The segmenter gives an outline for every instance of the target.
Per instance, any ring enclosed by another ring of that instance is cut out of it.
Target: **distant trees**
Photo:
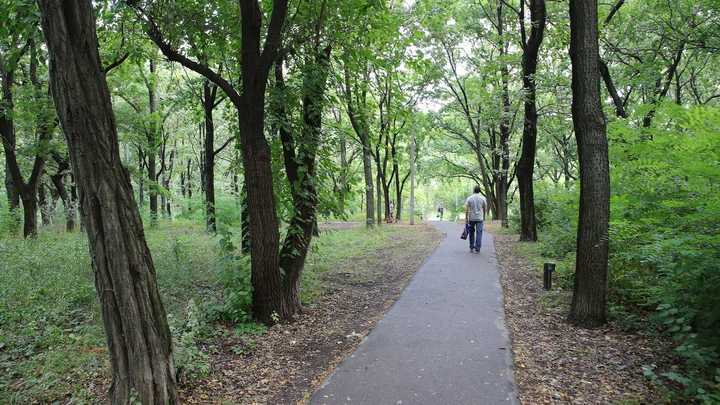
[[[134,397],[146,404],[168,404],[177,402],[171,338],[165,312],[158,292],[153,261],[146,243],[138,208],[133,197],[129,174],[121,163],[116,124],[104,72],[100,67],[94,13],[92,2],[83,0],[40,0],[42,24],[50,57],[50,80],[56,108],[67,142],[81,197],[81,212],[88,236],[98,296],[101,305],[112,369],[113,380],[110,390],[110,399],[113,404],[127,404]]]
[[[28,24],[29,28],[19,28],[8,38],[2,38],[8,41],[0,49],[0,78],[2,82],[2,99],[0,103],[0,137],[5,157],[5,184],[10,210],[17,209],[21,200],[23,211],[23,236],[28,237],[36,236],[38,228],[37,218],[38,212],[38,194],[50,146],[49,143],[55,129],[54,117],[50,111],[47,88],[41,81],[40,75],[42,51],[35,41],[38,35],[37,21],[32,19],[32,15],[25,6],[13,11],[20,23]],[[29,175],[23,175],[23,168],[18,149],[21,141],[18,137],[18,128],[15,117],[21,110],[17,108],[16,97],[18,73],[22,74],[25,83],[22,102],[24,111],[32,115],[32,127],[26,128],[22,134],[24,143],[32,143],[32,163]]]

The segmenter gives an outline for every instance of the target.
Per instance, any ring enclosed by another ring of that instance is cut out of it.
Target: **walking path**
[[[342,404],[396,405],[421,404],[435,405],[492,404],[517,404],[512,372],[511,347],[504,324],[502,296],[492,234],[484,233],[481,254],[470,254],[467,241],[459,240],[463,225],[446,222],[431,223],[447,236],[419,270],[396,303],[351,356],[344,360],[311,399],[311,404],[321,405]]]

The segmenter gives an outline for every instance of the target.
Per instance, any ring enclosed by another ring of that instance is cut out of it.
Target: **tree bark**
[[[600,73],[598,43],[597,0],[571,0],[569,5],[571,34],[570,43],[570,53],[572,65],[572,114],[578,148],[580,172],[580,200],[574,292],[568,321],[578,325],[588,327],[598,326],[606,322],[607,308],[609,203],[610,188],[609,177],[608,147],[605,118],[603,114],[600,97]]]
[[[100,63],[92,2],[88,0],[39,0],[42,24],[50,56],[50,81],[56,109],[65,134],[77,183],[80,189],[81,213],[88,235],[97,292],[101,307],[112,368],[113,380],[110,389],[110,401],[114,404],[129,404],[133,396],[144,404],[170,404],[177,403],[175,373],[173,362],[170,331],[157,287],[154,265],[146,242],[138,208],[134,200],[129,174],[122,165],[119,151],[117,131],[108,87]]]
[[[530,0],[530,18],[532,26],[529,38],[524,46],[522,62],[524,97],[524,122],[521,154],[517,169],[520,200],[520,214],[521,218],[520,235],[520,241],[537,241],[537,225],[534,202],[534,195],[533,180],[535,163],[537,132],[537,126],[536,87],[535,76],[537,69],[538,55],[543,39],[546,16],[545,0]],[[524,20],[524,14],[519,17]]]

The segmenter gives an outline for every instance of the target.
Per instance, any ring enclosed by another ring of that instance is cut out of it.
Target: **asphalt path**
[[[447,236],[421,267],[394,305],[350,357],[344,360],[311,398],[311,404],[321,405],[344,404],[400,405],[405,404],[517,404],[516,391],[512,376],[511,347],[505,327],[502,294],[492,235],[484,231],[482,248],[479,254],[469,252],[468,242],[459,238],[464,225],[438,221],[430,223]]]

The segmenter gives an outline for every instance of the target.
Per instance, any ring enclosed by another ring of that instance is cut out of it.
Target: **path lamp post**
[[[543,284],[545,290],[551,290],[552,286],[552,274],[555,270],[555,264],[553,263],[544,263]]]

